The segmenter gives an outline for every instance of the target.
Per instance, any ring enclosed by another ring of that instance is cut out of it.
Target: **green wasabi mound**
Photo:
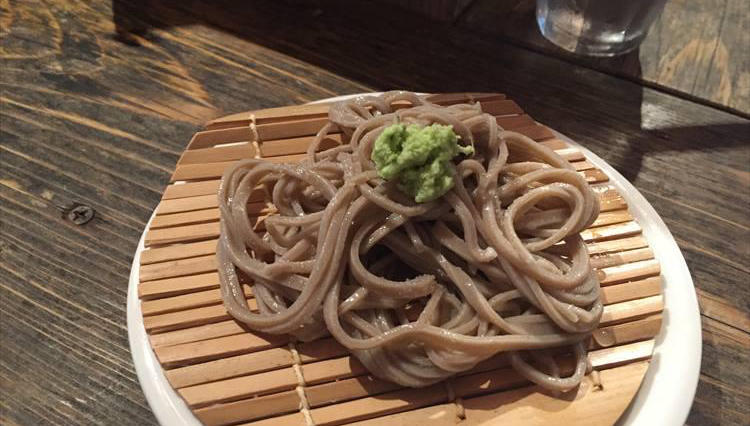
[[[389,181],[396,181],[398,188],[419,203],[435,200],[454,187],[454,167],[451,160],[460,153],[470,155],[474,153],[473,146],[462,146],[458,144],[458,137],[450,125],[433,124],[428,126],[394,124],[385,128],[376,140],[371,157],[375,164],[380,177]]]

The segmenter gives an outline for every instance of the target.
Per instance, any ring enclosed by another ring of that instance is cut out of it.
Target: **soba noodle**
[[[597,326],[602,312],[598,280],[590,265],[587,250],[579,234],[598,217],[599,202],[585,180],[559,155],[521,134],[501,129],[493,116],[483,112],[479,103],[438,106],[410,92],[389,92],[379,96],[363,96],[331,105],[328,124],[318,133],[301,164],[277,164],[258,159],[240,161],[225,173],[219,189],[221,232],[217,253],[222,296],[228,312],[237,320],[258,331],[275,334],[287,333],[307,342],[329,334],[352,352],[373,375],[410,387],[425,386],[474,367],[477,363],[504,351],[512,367],[529,380],[549,389],[564,391],[575,387],[587,371],[586,339]],[[435,201],[418,204],[399,191],[394,183],[380,179],[370,158],[376,138],[388,126],[395,123],[427,125],[435,123],[451,126],[462,144],[475,146],[475,155],[455,157],[455,187]],[[261,222],[265,229],[261,232],[248,211],[250,196],[261,190],[275,211]],[[568,351],[575,360],[575,369],[562,369],[550,354]],[[341,131],[343,144],[320,151],[322,141],[333,131]],[[242,285],[250,285],[258,310],[250,310]]]

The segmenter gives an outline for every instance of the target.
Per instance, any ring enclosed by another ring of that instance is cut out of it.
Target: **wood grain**
[[[750,113],[750,54],[746,46],[750,45],[750,36],[745,29],[750,21],[750,3],[742,0],[714,0],[706,1],[672,0],[667,3],[661,15],[654,23],[639,50],[619,57],[602,59],[584,57],[567,53],[549,42],[540,34],[535,21],[535,2],[531,0],[476,0],[459,15],[455,13],[451,20],[458,20],[457,25],[470,30],[477,30],[511,40],[524,46],[563,58],[568,61],[614,74],[660,86],[703,101],[746,114]],[[702,22],[691,26],[690,22]]]
[[[222,114],[298,103],[333,95],[396,88],[426,91],[500,91],[509,95],[535,118],[583,143],[630,179],[660,213],[679,243],[699,291],[704,327],[704,364],[689,424],[743,424],[748,417],[748,343],[750,220],[750,156],[747,119],[672,95],[658,86],[642,87],[628,62],[616,65],[623,74],[556,56],[516,39],[431,23],[409,12],[391,13],[366,2],[321,1],[307,4],[261,1],[180,2],[176,1],[1,1],[0,12],[0,339],[0,422],[6,424],[55,424],[108,423],[155,424],[132,369],[124,322],[127,279],[135,245],[185,146],[201,124]],[[746,2],[729,1],[724,26],[706,26],[706,31],[722,27],[720,41],[729,54],[727,62],[717,53],[714,63],[727,63],[726,72],[672,78],[714,94],[729,75],[730,102],[747,102],[747,62],[738,61],[734,45],[747,45],[747,32],[732,29],[731,21],[746,18]],[[699,58],[706,63],[714,33],[675,62],[681,73]],[[66,220],[62,214],[76,202],[95,209],[95,219],[80,227]],[[693,39],[689,37],[663,44],[671,61]],[[682,31],[692,34],[704,27],[686,17]],[[189,337],[184,333],[161,335],[178,342]],[[672,2],[702,9],[699,2]],[[606,240],[591,246],[606,251]],[[644,73],[651,60],[639,59]],[[667,14],[659,25],[669,27]]]

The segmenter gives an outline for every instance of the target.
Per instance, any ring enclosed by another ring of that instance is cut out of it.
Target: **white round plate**
[[[701,323],[695,291],[689,271],[682,255],[673,237],[655,210],[630,182],[598,156],[558,132],[559,137],[582,151],[588,160],[604,172],[628,204],[631,213],[642,228],[643,233],[661,266],[663,281],[664,308],[662,328],[657,338],[652,360],[637,395],[618,422],[619,425],[645,426],[650,425],[683,425],[691,407],[699,375],[701,355]],[[164,426],[201,425],[181,398],[169,384],[151,348],[144,326],[138,292],[140,255],[144,248],[145,229],[133,259],[129,283],[127,306],[127,323],[131,350],[137,375],[147,400],[160,424]],[[358,95],[347,95],[315,102],[329,102],[353,97]]]

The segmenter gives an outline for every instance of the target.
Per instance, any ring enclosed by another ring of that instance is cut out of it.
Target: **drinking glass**
[[[667,0],[537,0],[536,17],[541,33],[549,40],[560,47],[571,52],[594,56],[612,56],[625,53],[636,48],[645,37],[650,26],[659,14]]]

